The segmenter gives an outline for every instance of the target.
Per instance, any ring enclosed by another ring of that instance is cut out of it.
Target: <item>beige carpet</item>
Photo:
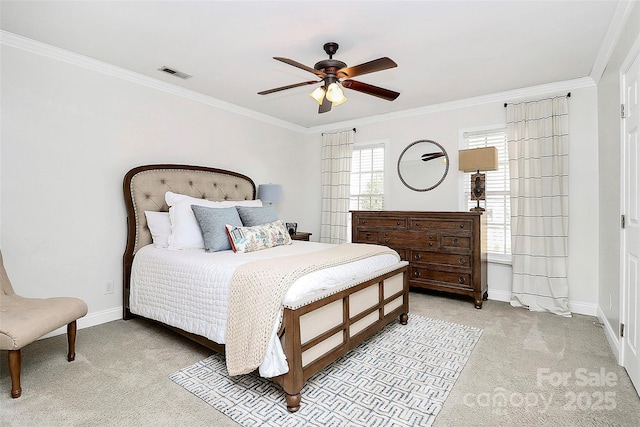
[[[476,310],[469,301],[412,293],[410,299],[410,313],[481,328],[483,333],[433,426],[637,426],[640,415],[640,400],[623,368],[617,365],[601,328],[592,317],[577,315],[567,319],[548,314],[538,314],[510,307],[507,303],[487,301],[482,310]],[[168,375],[208,357],[209,351],[149,322],[136,320],[114,322],[78,331],[77,356],[73,363],[66,362],[66,337],[60,336],[38,341],[23,349],[22,398],[9,398],[10,383],[5,352],[0,353],[0,425],[5,426],[238,426],[234,422],[170,380]],[[615,380],[615,385],[583,385],[583,377],[601,373]],[[565,383],[553,384],[553,378],[571,375]]]

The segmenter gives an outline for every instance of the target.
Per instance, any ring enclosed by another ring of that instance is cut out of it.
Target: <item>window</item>
[[[510,216],[510,192],[506,128],[495,128],[479,131],[463,132],[463,142],[464,148],[476,148],[494,146],[498,149],[498,155],[499,167],[497,171],[485,171],[486,177],[486,206],[481,200],[480,205],[486,209],[487,223],[487,250],[492,261],[510,261],[511,249]],[[464,198],[467,209],[471,209],[477,205],[477,201],[470,200],[470,174],[465,174],[464,187]]]
[[[353,149],[351,171],[350,198],[350,210],[382,210],[384,207],[384,162],[385,158],[384,149],[384,143],[380,144],[355,146]]]

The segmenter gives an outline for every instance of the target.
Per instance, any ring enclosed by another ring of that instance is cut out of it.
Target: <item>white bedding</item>
[[[131,277],[130,312],[206,337],[221,344],[225,342],[228,296],[233,273],[239,265],[258,259],[265,259],[321,250],[331,246],[323,243],[294,241],[292,245],[280,246],[250,253],[235,253],[231,251],[207,253],[202,249],[173,251],[148,245],[140,249],[134,258]],[[283,303],[293,303],[302,299],[307,299],[312,295],[398,263],[398,258],[393,255],[380,255],[371,258],[314,272],[301,278],[294,283],[285,296]],[[285,373],[288,369],[280,343],[275,335],[280,325],[276,324],[270,350],[260,370],[261,376],[270,377]]]

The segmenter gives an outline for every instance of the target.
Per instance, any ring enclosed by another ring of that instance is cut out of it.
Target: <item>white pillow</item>
[[[225,208],[239,206],[261,207],[263,203],[259,200],[229,201],[216,202],[171,192],[165,192],[165,200],[169,206],[169,215],[171,227],[171,232],[168,239],[168,249],[173,250],[196,248],[204,248],[204,241],[200,227],[190,205],[202,206],[216,208]]]
[[[171,227],[169,214],[168,212],[144,211],[147,220],[147,224],[150,230],[152,237],[154,247],[161,248],[167,248],[169,236],[171,232]]]

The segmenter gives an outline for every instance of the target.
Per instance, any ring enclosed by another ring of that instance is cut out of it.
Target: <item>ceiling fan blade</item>
[[[378,97],[386,100],[391,101],[395,100],[400,94],[400,93],[379,87],[372,85],[353,80],[345,80],[341,82],[343,87]]]
[[[397,67],[397,65],[394,61],[387,57],[384,57],[374,60],[358,65],[350,67],[346,67],[339,70],[337,72],[338,77],[343,78],[351,78],[356,76],[388,69]]]
[[[323,72],[307,66],[296,61],[287,58],[279,57],[272,57],[277,60],[296,67],[312,73],[315,74],[321,78],[327,77],[325,76],[327,75]]]
[[[321,83],[322,82],[314,81],[305,81],[307,82],[303,82],[295,84],[285,86],[271,89],[259,92],[257,93],[260,95],[264,95],[276,92],[293,88],[306,85]]]
[[[322,103],[319,107],[318,113],[324,113],[330,111],[332,107],[332,102],[327,99],[326,96],[325,96]]]

